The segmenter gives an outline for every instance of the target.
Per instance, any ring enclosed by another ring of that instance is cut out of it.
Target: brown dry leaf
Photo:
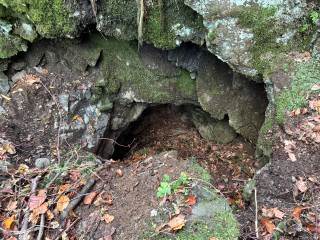
[[[300,115],[301,111],[299,107],[296,111],[295,109],[295,114],[296,116]]]
[[[94,192],[92,193],[87,196],[86,197],[84,200],[84,204],[88,205],[92,203],[94,199],[97,195],[97,192]]]
[[[108,223],[112,222],[114,220],[114,216],[107,214],[105,214],[101,219],[102,222],[103,220],[107,222]]]
[[[78,216],[73,212],[75,211],[71,210],[69,211],[69,215],[74,217],[77,218]]]
[[[292,216],[296,219],[298,219],[303,209],[302,207],[298,206],[294,209]]]
[[[45,68],[42,69],[44,74],[47,75],[48,74],[48,70]]]
[[[172,203],[175,210],[174,216],[175,215],[179,215],[180,213],[180,208],[174,203]]]
[[[68,191],[70,189],[71,185],[69,184],[64,184],[66,185],[61,185],[59,188],[59,193],[64,191]]]
[[[295,183],[296,187],[302,192],[306,192],[308,188],[307,187],[307,183],[305,180],[304,182],[302,178],[300,178],[300,180]]]
[[[155,228],[155,232],[159,232],[168,224],[166,223],[159,226],[160,227]]]
[[[152,163],[148,164],[145,168],[147,169],[151,167],[152,165]]]
[[[5,220],[3,224],[4,227],[8,229],[10,229],[11,225],[14,221],[15,220],[15,216],[13,216],[5,218]]]
[[[57,203],[57,208],[60,212],[62,211],[69,205],[70,201],[69,197],[65,195],[64,195],[60,197]]]
[[[26,78],[26,82],[28,85],[32,85],[34,83],[41,83],[40,77],[37,77],[31,74],[27,74],[25,78]]]
[[[16,209],[17,207],[17,201],[13,201],[15,202],[11,202],[8,206],[6,210],[11,211]]]
[[[195,204],[197,200],[196,196],[192,195],[188,195],[187,198],[186,202],[187,202],[189,206],[191,206]]]
[[[48,202],[46,202],[42,204],[38,207],[33,210],[33,213],[36,215],[38,215],[46,213],[48,209]]]
[[[261,218],[260,220],[262,224],[262,227],[266,227],[267,231],[267,232],[272,233],[274,232],[276,227],[275,226],[274,224],[269,221],[269,220],[265,218]]]
[[[180,214],[181,215],[179,215],[168,222],[167,224],[170,228],[172,230],[178,230],[182,228],[185,224],[184,219],[185,217],[184,216]]]
[[[274,216],[274,212],[273,209],[268,209],[264,207],[261,209],[261,210],[264,216],[269,217],[267,218],[272,218]]]
[[[51,227],[51,228],[55,229],[59,227],[59,223],[56,221],[54,221],[50,223]]]
[[[304,116],[307,112],[308,114],[308,109],[307,108],[303,108],[302,113]]]
[[[32,196],[29,200],[29,201],[28,205],[30,210],[32,210],[40,206],[45,200],[47,196]]]
[[[288,153],[289,159],[290,161],[295,162],[297,160],[294,154],[292,153]]]
[[[51,220],[54,218],[54,215],[49,209],[46,213],[46,219],[50,221]]]
[[[277,209],[279,208],[274,208],[274,214],[276,218],[282,219],[284,216],[286,214],[281,211]]]
[[[116,172],[119,177],[122,177],[123,175],[121,169],[117,169]]]
[[[9,238],[5,240],[17,240],[17,238],[13,236],[12,236]]]
[[[94,201],[94,205],[97,206],[99,206],[103,204],[112,205],[112,200],[106,200],[101,197],[98,196],[96,200]]]
[[[315,225],[307,225],[307,229],[312,233],[315,234],[316,233],[320,233],[320,226],[317,226],[317,230]]]

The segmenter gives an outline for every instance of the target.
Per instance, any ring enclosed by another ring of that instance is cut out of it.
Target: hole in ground
[[[137,121],[131,123],[125,131],[124,130],[116,142],[122,145],[126,145],[132,143],[131,148],[126,148],[116,145],[112,158],[117,160],[120,159],[126,162],[139,162],[147,158],[151,155],[157,154],[164,151],[175,150],[178,152],[178,160],[182,161],[187,158],[193,158],[197,160],[200,165],[206,168],[212,177],[210,182],[223,193],[227,199],[239,208],[244,207],[236,204],[243,203],[241,191],[242,192],[245,184],[254,174],[259,167],[254,156],[255,146],[247,141],[239,135],[235,140],[228,144],[221,144],[202,138],[191,120],[191,115],[188,111],[189,108],[194,106],[185,106],[159,105],[147,108],[142,114]]]

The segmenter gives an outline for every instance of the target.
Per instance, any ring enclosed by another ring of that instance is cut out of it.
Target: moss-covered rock
[[[130,101],[153,103],[173,103],[180,104],[193,101],[196,102],[195,81],[191,79],[189,75],[182,70],[175,76],[164,76],[160,69],[154,69],[150,68],[143,63],[137,49],[137,45],[132,42],[127,42],[118,40],[106,39],[97,34],[91,36],[91,41],[97,46],[103,49],[101,62],[102,64],[103,78],[96,82],[96,86],[104,87],[105,91],[110,94],[120,92],[122,97]]]
[[[209,113],[214,118],[220,120],[224,120],[227,114],[230,126],[234,128],[236,132],[253,142],[257,141],[258,132],[264,121],[264,114],[267,104],[266,96],[262,85],[255,84],[241,75],[232,72],[227,65],[220,62],[213,56],[209,53],[203,53],[203,54],[200,60],[197,82],[197,90],[198,98],[202,108]]]

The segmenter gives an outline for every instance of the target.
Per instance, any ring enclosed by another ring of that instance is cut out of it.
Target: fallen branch
[[[55,240],[59,240],[62,236],[62,235],[70,230],[81,218],[79,217],[76,219],[75,220],[72,224],[70,224],[68,228],[62,231],[55,239]]]
[[[37,240],[41,240],[43,236],[44,231],[45,219],[45,214],[41,214],[40,227],[38,235]]]
[[[261,239],[259,237],[258,220],[258,210],[257,195],[257,190],[258,189],[254,188],[255,196],[255,227],[256,235],[257,239]]]
[[[26,231],[28,227],[28,221],[30,214],[31,213],[29,209],[28,209],[25,214],[23,219],[22,226],[20,230],[21,232],[25,232],[24,234],[19,236],[19,240],[27,240],[28,238],[28,231]],[[38,181],[40,178],[40,176],[38,176],[32,181],[31,186],[31,194],[29,200],[34,196],[35,196],[36,192],[35,193],[36,189],[38,182]]]
[[[60,216],[60,220],[64,220],[68,215],[70,210],[73,210],[78,204],[81,200],[94,184],[96,180],[97,179],[91,178],[88,181],[87,185],[83,187],[81,191],[79,193],[79,197],[71,200],[70,201],[69,205],[61,212]]]

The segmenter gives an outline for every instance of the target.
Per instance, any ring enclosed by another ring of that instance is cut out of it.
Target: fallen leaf
[[[8,97],[2,94],[1,93],[2,98],[7,99],[5,100],[10,101],[12,99]]]
[[[284,216],[286,214],[281,211],[277,209],[279,208],[274,208],[274,212],[275,216],[276,217],[280,219],[282,219]]]
[[[14,202],[11,202],[8,206],[6,210],[11,211],[16,209],[17,207],[17,201],[12,201]]]
[[[46,76],[48,74],[48,70],[44,68],[43,67],[43,72]]]
[[[94,201],[94,204],[95,206],[99,206],[103,204],[112,205],[112,200],[106,200],[100,197],[96,197],[98,198]]]
[[[59,193],[64,191],[68,191],[70,189],[71,185],[69,184],[64,184],[66,185],[61,185],[59,188]]]
[[[267,231],[267,232],[272,233],[274,232],[276,227],[275,226],[274,224],[269,221],[269,220],[265,218],[261,218],[260,220],[262,224],[261,228],[262,227],[266,227]]]
[[[40,77],[37,77],[31,74],[27,74],[25,78],[26,78],[26,82],[28,85],[32,85],[34,83],[41,83]]]
[[[307,225],[307,229],[312,233],[313,233],[313,234],[317,232],[318,233],[320,233],[320,226],[317,226],[317,230],[315,225]]]
[[[55,229],[59,227],[60,226],[58,222],[56,221],[54,221],[50,223],[51,227],[51,228]]]
[[[13,216],[5,218],[5,220],[3,224],[5,228],[10,229],[11,224],[14,222],[15,218],[16,217]]]
[[[196,196],[192,195],[188,195],[187,198],[186,202],[187,202],[189,206],[191,206],[195,204],[196,202],[196,198],[197,200]]]
[[[308,187],[307,189],[307,182],[300,178],[300,180],[295,183],[295,184],[300,191],[303,192],[307,191]]]
[[[296,116],[300,115],[301,111],[299,107],[295,112],[295,114]]]
[[[101,219],[102,222],[103,220],[107,222],[108,223],[112,222],[114,220],[114,216],[107,214],[105,214]]]
[[[28,205],[30,210],[32,210],[38,207],[45,201],[46,197],[47,196],[32,196],[29,200],[29,201]]]
[[[303,209],[302,207],[298,206],[294,209],[292,216],[296,219],[298,219]]]
[[[97,195],[97,194],[98,193],[94,192],[92,193],[87,196],[86,197],[84,200],[84,204],[87,204],[88,205],[92,203],[94,199]]]
[[[261,209],[261,210],[263,214],[263,216],[270,218],[272,218],[274,216],[274,212],[273,209],[268,209],[264,207]]]
[[[119,177],[122,177],[123,175],[121,169],[117,169],[116,172]]]
[[[46,219],[50,221],[51,220],[54,218],[54,215],[49,209],[46,213]]]
[[[184,219],[185,217],[184,216],[180,214],[181,215],[179,215],[168,222],[167,224],[170,228],[172,230],[178,230],[182,228],[185,224]]]
[[[288,153],[288,154],[290,161],[295,162],[297,160],[294,154],[292,153]]]
[[[316,91],[316,90],[320,90],[320,85],[313,85],[311,89],[311,90]]]
[[[65,195],[64,195],[60,197],[57,203],[57,208],[60,212],[62,211],[69,205],[70,201],[69,197]]]
[[[145,168],[147,169],[151,167],[152,165],[152,163],[148,164]]]
[[[75,170],[73,171],[69,171],[69,175],[71,179],[75,181],[76,180],[79,178],[83,177],[82,176],[79,170]]]
[[[5,240],[16,240],[18,239],[13,236],[12,236],[9,238]]]
[[[37,216],[41,214],[43,214],[47,212],[48,208],[48,202],[46,202],[42,204],[38,207],[33,210],[33,214]]]
[[[155,227],[155,232],[159,232],[168,224],[166,223],[164,224],[163,224],[159,226],[156,228]]]
[[[307,108],[303,108],[302,113],[304,116],[307,112],[308,114],[308,109]]]
[[[70,210],[69,213],[69,215],[74,217],[77,218],[78,216],[73,212],[75,211]]]

